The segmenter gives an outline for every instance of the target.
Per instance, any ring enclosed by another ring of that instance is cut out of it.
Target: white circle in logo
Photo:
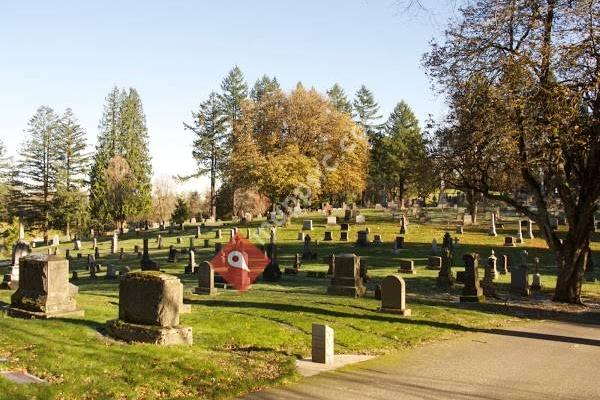
[[[249,269],[247,265],[243,254],[239,251],[231,251],[228,255],[227,257],[227,261],[228,265],[234,268],[238,268],[244,270],[249,271]]]

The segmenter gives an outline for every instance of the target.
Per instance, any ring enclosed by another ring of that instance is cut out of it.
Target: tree
[[[151,207],[151,180],[152,170],[148,147],[149,143],[145,117],[140,97],[136,90],[131,88],[126,92],[115,87],[107,96],[103,115],[100,123],[97,143],[90,174],[90,201],[91,213],[98,224],[105,225],[112,223],[123,225],[127,218],[137,217],[147,214]],[[126,162],[130,172],[132,181],[130,185],[136,195],[126,198],[127,204],[115,204],[108,201],[109,196],[108,192],[107,171],[110,161],[117,156],[123,158]]]
[[[273,92],[281,90],[279,83],[275,77],[271,78],[264,74],[261,78],[256,81],[250,93],[250,98],[255,101],[260,101],[264,94]]]
[[[24,195],[19,199],[23,202],[21,210],[26,214],[22,216],[33,226],[42,230],[46,241],[48,237],[48,232],[51,227],[51,214],[52,202],[56,192],[56,181],[58,165],[58,160],[57,142],[61,139],[58,135],[58,116],[50,107],[41,106],[29,121],[26,132],[27,138],[21,149],[17,177],[14,185]]]
[[[381,115],[378,115],[379,111],[379,105],[375,101],[372,93],[365,85],[361,85],[360,89],[356,93],[355,98],[353,101],[353,106],[355,114],[355,119],[358,125],[362,128],[369,139],[376,135],[380,127],[380,126],[376,121],[381,120]]]
[[[212,92],[207,100],[201,104],[197,113],[193,113],[194,122],[191,124],[184,123],[185,129],[190,130],[196,135],[193,145],[192,155],[196,161],[198,169],[196,173],[190,176],[180,177],[183,180],[204,175],[209,174],[210,178],[210,207],[211,217],[216,217],[216,183],[223,170],[227,152],[226,117],[223,113],[219,99],[216,93]]]
[[[338,111],[349,114],[352,114],[352,105],[348,99],[342,87],[336,83],[335,83],[330,90],[327,91],[328,98],[332,104]]]
[[[126,219],[131,213],[131,206],[135,197],[137,196],[134,175],[126,159],[122,156],[116,155],[111,158],[105,171],[105,177],[107,184],[107,189],[106,196],[111,205],[110,214],[111,218],[116,224],[121,229]]]
[[[555,253],[558,272],[554,301],[580,303],[582,278],[587,259],[594,212],[598,209],[600,194],[600,89],[600,49],[597,38],[600,34],[600,3],[591,0],[570,2],[551,0],[502,2],[483,0],[461,9],[462,18],[448,27],[444,43],[434,43],[424,65],[451,103],[447,122],[439,128],[437,154],[441,161],[448,159],[448,177],[457,177],[465,187],[490,199],[503,201],[536,222],[551,251]],[[550,221],[557,202],[565,210],[569,230],[561,236]],[[460,150],[477,155],[467,165],[456,160]],[[523,190],[533,198],[532,202],[516,193]]]
[[[232,68],[228,74],[223,80],[221,86],[222,93],[219,97],[221,104],[230,132],[233,132],[236,128],[237,121],[241,118],[242,109],[241,105],[243,100],[247,98],[248,94],[248,88],[243,73],[237,65]]]
[[[10,199],[10,188],[12,172],[12,159],[6,155],[6,148],[3,142],[0,139],[0,221],[10,221],[9,213],[10,209],[9,203]]]
[[[172,216],[172,220],[176,223],[182,225],[188,218],[189,220],[190,215],[188,207],[184,198],[180,197],[177,200]]]
[[[153,210],[152,217],[157,221],[164,223],[169,220],[175,208],[176,198],[173,181],[167,176],[162,176],[154,179],[153,190]]]
[[[81,217],[87,212],[83,189],[86,183],[86,175],[88,171],[89,156],[85,153],[86,147],[86,133],[79,124],[72,111],[69,107],[58,122],[57,133],[59,138],[57,148],[56,193],[54,204],[54,219],[65,228],[66,235],[70,236],[71,223],[74,222],[74,215],[81,223]]]

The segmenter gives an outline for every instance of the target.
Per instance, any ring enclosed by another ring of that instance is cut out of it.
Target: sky
[[[439,117],[444,113],[444,104],[433,91],[420,63],[423,53],[428,50],[430,40],[439,35],[453,10],[440,8],[435,0],[430,0],[431,8],[427,12],[406,11],[401,0],[215,1],[30,1],[0,1],[0,138],[7,147],[9,155],[16,155],[21,148],[28,120],[39,106],[48,105],[60,113],[70,106],[86,131],[91,152],[95,143],[105,97],[113,86],[136,88],[141,96],[147,120],[154,175],[158,177],[190,174],[195,168],[192,152],[193,133],[183,129],[183,121],[191,121],[191,113],[213,90],[218,91],[223,78],[234,65],[241,67],[250,87],[262,74],[275,75],[285,90],[291,90],[299,81],[324,93],[337,81],[351,97],[362,83],[372,90],[385,118],[401,99],[412,107],[422,124],[430,114]],[[202,179],[179,186],[178,190],[205,190],[208,180]]]

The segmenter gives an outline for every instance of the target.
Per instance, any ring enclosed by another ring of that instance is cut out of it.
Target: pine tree
[[[184,123],[184,128],[194,132],[196,136],[194,141],[192,154],[197,163],[198,169],[196,174],[187,178],[209,174],[210,178],[210,210],[212,218],[216,216],[216,181],[223,169],[223,163],[226,157],[227,152],[225,146],[227,141],[226,130],[226,123],[227,117],[223,112],[219,99],[216,93],[212,92],[207,100],[201,104],[197,113],[193,113],[194,122],[191,124]]]
[[[120,130],[122,151],[121,155],[128,163],[135,181],[134,188],[136,195],[133,203],[128,206],[128,217],[137,217],[146,214],[150,211],[152,202],[152,187],[151,183],[152,173],[151,159],[149,153],[149,138],[146,123],[146,119],[140,96],[134,88],[130,88],[127,94],[122,101],[120,113],[120,120],[121,126]]]
[[[378,133],[380,126],[377,122],[382,116],[378,114],[379,110],[379,106],[375,101],[372,92],[363,85],[362,85],[356,93],[355,98],[353,101],[353,105],[355,113],[355,118],[357,123],[363,130],[370,140]]]
[[[238,66],[236,65],[223,80],[221,85],[222,93],[219,97],[224,112],[227,118],[227,122],[230,130],[230,133],[234,131],[241,116],[241,105],[243,100],[247,98],[248,94],[248,88],[243,74]]]
[[[326,91],[330,101],[337,110],[344,113],[351,114],[352,112],[352,106],[345,93],[342,87],[336,83],[335,83],[330,90]]]
[[[0,221],[9,221],[9,207],[10,189],[12,166],[12,159],[6,155],[6,148],[3,142],[0,139]]]
[[[250,93],[250,98],[256,102],[260,101],[264,94],[274,92],[281,89],[279,83],[275,77],[271,78],[264,74],[261,78],[256,81]]]
[[[81,217],[86,213],[86,204],[82,190],[85,186],[89,163],[89,155],[85,153],[86,147],[86,133],[73,114],[72,110],[68,108],[58,122],[58,131],[59,138],[57,150],[58,162],[57,166],[56,185],[57,192],[54,204],[54,218],[56,222],[65,228],[66,235],[70,236],[71,223],[76,221],[81,228]]]
[[[30,120],[26,132],[27,138],[21,149],[17,175],[14,186],[20,188],[22,195],[22,207],[23,217],[28,220],[31,225],[42,230],[46,242],[48,238],[48,231],[51,226],[51,211],[52,201],[56,193],[56,179],[59,162],[57,149],[60,138],[58,134],[58,116],[50,107],[42,106],[36,112]]]
[[[148,145],[149,139],[141,100],[136,90],[131,88],[126,92],[115,87],[107,96],[103,115],[100,122],[98,138],[90,175],[90,207],[92,211],[92,216],[100,225],[106,225],[111,222],[122,225],[127,218],[139,217],[147,214],[151,207],[151,177],[152,171]],[[118,197],[123,201],[117,205],[108,200],[118,195],[108,193],[109,185],[107,178],[107,171],[109,164],[116,157],[123,158],[117,164],[122,165],[124,160],[133,180],[132,185],[128,190],[133,190],[135,196]]]
[[[190,214],[189,209],[186,202],[184,198],[179,197],[176,204],[175,209],[171,217],[174,222],[178,224],[182,224],[189,218]]]

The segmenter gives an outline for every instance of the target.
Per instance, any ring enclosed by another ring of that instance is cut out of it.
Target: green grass
[[[190,347],[161,347],[141,344],[127,345],[107,339],[101,335],[103,323],[118,316],[118,281],[105,281],[101,273],[97,281],[90,281],[84,268],[87,252],[93,253],[90,242],[83,242],[82,259],[74,259],[72,265],[80,274],[78,304],[86,313],[85,318],[42,321],[16,319],[0,315],[0,356],[10,360],[0,364],[0,370],[24,369],[49,381],[51,385],[14,385],[0,378],[0,399],[59,398],[75,399],[164,398],[228,398],[267,386],[295,379],[294,358],[310,356],[311,323],[325,323],[335,329],[336,353],[383,354],[456,334],[487,329],[530,318],[568,318],[568,312],[540,312],[535,304],[494,302],[479,304],[459,304],[460,285],[445,293],[434,286],[437,272],[423,269],[434,237],[440,245],[446,228],[454,235],[453,210],[444,215],[438,210],[431,210],[432,221],[421,226],[412,220],[405,238],[408,249],[393,255],[391,245],[399,226],[383,211],[364,211],[372,234],[383,234],[384,245],[366,249],[355,248],[352,243],[322,242],[315,248],[319,255],[319,261],[303,264],[301,271],[327,269],[321,258],[332,253],[354,252],[368,259],[371,289],[387,274],[396,272],[399,258],[415,258],[418,274],[405,277],[408,292],[407,302],[414,315],[409,318],[375,312],[380,303],[372,298],[372,292],[365,298],[357,299],[325,295],[328,279],[306,278],[304,272],[297,276],[287,276],[278,284],[257,283],[245,294],[228,291],[213,297],[190,294],[196,279],[182,274],[188,258],[184,255],[178,263],[167,264],[168,245],[175,245],[177,235],[183,238],[180,248],[185,248],[195,229],[163,235],[163,250],[157,250],[155,241],[150,240],[151,256],[167,272],[179,276],[186,287],[186,302],[192,304],[192,313],[181,315],[181,325],[193,327],[194,345]],[[545,294],[550,296],[555,280],[552,256],[541,239],[528,240],[524,246],[507,250],[502,247],[504,234],[514,234],[515,224],[508,222],[496,238],[487,236],[487,223],[482,222],[480,227],[467,227],[455,258],[459,270],[463,252],[479,252],[484,263],[493,248],[499,255],[507,251],[515,257],[524,248],[541,259]],[[325,229],[325,217],[317,214],[296,219],[291,226],[279,229],[277,235],[281,267],[291,266],[295,253],[302,252],[302,243],[296,240],[303,218],[313,218],[316,228],[310,233],[313,239],[322,240]],[[109,237],[100,241],[102,271],[110,263],[138,268],[139,260],[133,253],[134,244],[142,245],[142,239],[132,233],[121,238],[119,245],[125,248],[125,260],[107,254],[110,247]],[[200,248],[204,238],[211,238],[211,249],[200,249],[196,262],[207,260],[213,256],[214,231],[205,228],[201,239],[194,242]],[[585,283],[585,296],[596,298],[600,292],[600,283]],[[497,286],[501,293],[508,291],[509,275],[500,277]],[[0,301],[9,302],[11,291],[0,291]],[[358,227],[352,224],[350,238],[355,241]],[[224,226],[222,242],[228,241],[228,231]],[[600,250],[597,234],[592,248]],[[62,244],[60,250],[71,249],[73,244]],[[334,239],[339,238],[339,232],[334,232]]]

